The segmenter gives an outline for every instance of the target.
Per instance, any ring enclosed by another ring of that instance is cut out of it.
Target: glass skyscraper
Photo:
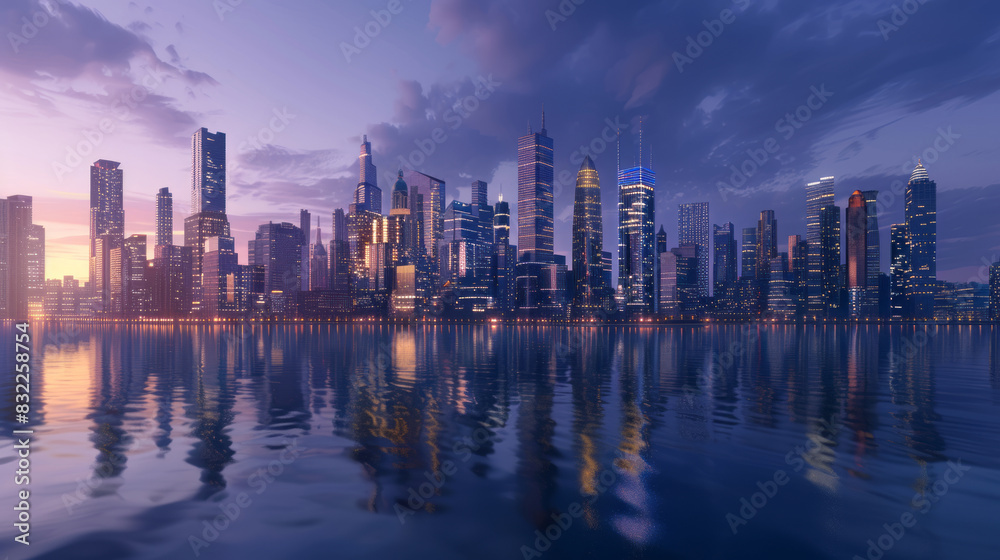
[[[808,309],[814,313],[822,313],[825,309],[825,301],[823,297],[823,268],[820,213],[823,208],[835,204],[834,193],[835,177],[823,177],[817,182],[809,183],[806,187],[806,238],[809,248],[809,253],[807,259],[806,294],[808,301]]]
[[[226,134],[221,132],[212,134],[205,128],[201,128],[192,135],[192,167],[191,214],[197,214],[203,212],[211,212],[226,213]]]
[[[554,227],[553,200],[553,186],[554,172],[553,163],[554,151],[552,138],[548,137],[543,114],[541,130],[537,132],[529,132],[518,139],[517,154],[518,176],[518,244],[519,260],[543,263],[552,263]]]
[[[891,226],[890,236],[890,313],[892,318],[903,318],[911,316],[907,300],[907,281],[909,270],[909,236],[906,224],[895,224]]]
[[[168,188],[164,187],[159,190],[156,196],[156,233],[155,246],[169,245],[173,245],[173,204],[172,195]]]
[[[913,318],[922,319],[933,318],[936,288],[936,235],[937,231],[936,216],[936,183],[930,179],[922,163],[918,163],[905,190],[905,219],[909,237],[909,272],[907,286],[907,292]]]
[[[574,207],[572,249],[572,265],[575,294],[573,305],[573,312],[580,315],[589,315],[601,308],[605,291],[603,269],[603,232],[599,176],[591,158],[586,156],[577,174]]]
[[[704,202],[679,204],[678,209],[678,245],[691,244],[698,246],[698,251],[696,273],[697,297],[706,298],[709,294],[709,263],[710,255],[709,202]]]
[[[867,236],[868,224],[867,205],[865,196],[860,190],[856,190],[850,197],[846,215],[847,275],[846,279],[849,298],[849,309],[852,317],[860,317],[866,314],[866,307],[868,283],[867,260],[868,241]]]
[[[862,191],[865,197],[867,216],[867,230],[866,234],[867,244],[867,290],[864,314],[868,316],[877,316],[879,311],[880,293],[881,254],[878,215],[878,197],[879,191],[875,190]]]
[[[714,279],[714,294],[717,300],[723,301],[728,299],[737,279],[737,261],[735,233],[734,225],[730,222],[722,225],[713,225],[714,251],[713,275]]]
[[[91,288],[97,297],[98,309],[102,312],[111,310],[111,288],[110,251],[121,247],[124,241],[123,172],[120,168],[120,163],[108,160],[99,160],[91,166],[90,219],[90,278]]]
[[[632,313],[648,313],[653,312],[655,277],[655,173],[651,170],[641,166],[619,171],[618,179],[619,199],[618,209],[619,217],[619,270],[618,285],[624,299],[625,311]]]

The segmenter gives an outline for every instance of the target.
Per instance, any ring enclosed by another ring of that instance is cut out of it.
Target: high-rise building
[[[254,239],[248,242],[249,264],[263,266],[265,271],[264,292],[275,305],[285,306],[292,300],[301,287],[299,272],[301,268],[301,248],[305,240],[302,230],[288,222],[276,223],[270,222],[259,226]],[[282,311],[288,311],[287,307],[282,307]]]
[[[376,167],[373,162],[371,144],[364,134],[359,157],[359,182],[354,194],[353,204],[357,210],[365,210],[381,215],[382,209],[382,191],[377,185],[377,176]]]
[[[769,261],[769,277],[768,281],[767,314],[773,318],[782,319],[789,319],[795,316],[796,308],[793,293],[793,288],[787,253],[780,253]]]
[[[864,313],[865,316],[874,317],[880,315],[880,300],[889,294],[882,294],[880,288],[881,262],[881,249],[878,216],[878,190],[863,191],[865,198],[867,214],[867,261],[866,265],[867,277],[867,290]]]
[[[820,305],[817,310],[809,310],[822,314],[835,315],[839,314],[841,301],[840,292],[842,287],[841,274],[841,211],[839,206],[832,205],[821,208],[820,215],[820,277],[822,281]]]
[[[226,154],[226,133],[209,133],[206,128],[201,128],[192,135],[192,166],[191,215],[184,220],[184,245],[192,249],[192,311],[200,313],[201,307],[203,256],[207,239],[214,237],[230,237],[230,226],[226,213],[226,184],[227,177]]]
[[[936,241],[937,226],[936,219],[936,183],[929,179],[927,171],[919,161],[905,190],[905,218],[910,241],[909,263],[910,267],[907,286],[908,299],[914,319],[928,319],[934,316],[935,293],[937,284]]]
[[[191,200],[191,215],[205,212],[214,212],[225,214],[226,210],[226,134],[221,132],[211,133],[205,128],[201,128],[192,135],[192,177]]]
[[[807,289],[809,243],[799,235],[791,235],[788,239],[788,264],[791,275],[790,282],[792,296],[796,316],[804,316],[808,308]]]
[[[438,247],[443,237],[443,215],[445,208],[444,202],[446,190],[446,183],[440,179],[412,170],[404,171],[404,178],[409,188],[411,197],[422,197],[423,201],[421,211],[419,230],[419,241],[423,248],[422,253],[426,255],[431,269],[436,271],[438,260]]]
[[[186,317],[191,311],[192,306],[193,270],[193,249],[188,246],[163,245],[154,247],[154,258],[152,290],[152,310],[160,316],[172,318]]]
[[[502,313],[507,313],[513,310],[516,302],[515,295],[515,270],[517,258],[516,246],[510,244],[510,210],[509,203],[504,200],[501,192],[499,199],[494,208],[494,218],[493,222],[494,234],[493,254],[491,263],[493,282],[492,294],[495,308]]]
[[[654,282],[656,286],[654,290],[654,311],[660,312],[660,296],[661,290],[659,289],[661,276],[660,271],[661,260],[660,256],[664,253],[668,251],[668,241],[667,234],[662,224],[656,234],[656,242],[654,254]]]
[[[309,252],[307,256],[307,261],[309,269],[309,285],[305,288],[309,291],[330,290],[330,284],[329,278],[330,268],[328,254],[322,240],[321,227],[317,216],[316,243],[309,245]],[[302,267],[306,267],[305,262]]]
[[[231,316],[240,312],[240,301],[238,275],[239,269],[234,239],[228,236],[209,237],[205,242],[205,250],[203,256],[203,303],[202,312],[204,316],[213,318]]]
[[[701,202],[697,203],[687,203],[678,205],[678,245],[692,243],[699,247],[699,259],[697,269],[697,289],[699,297],[707,298],[709,294],[709,262],[711,251],[709,217],[709,202]]]
[[[619,201],[618,207],[619,221],[619,265],[618,286],[624,300],[624,310],[629,313],[650,313],[654,310],[656,281],[655,277],[655,172],[640,165],[636,167],[619,171],[618,179]]]
[[[391,207],[389,217],[389,234],[388,241],[392,246],[392,265],[414,264],[417,256],[417,230],[409,202],[409,190],[404,178],[403,171],[399,170],[397,180],[394,185],[391,198]]]
[[[754,279],[757,275],[757,227],[742,228],[741,258],[741,277],[749,279]]]
[[[499,199],[494,208],[494,219],[493,223],[494,231],[494,241],[497,243],[509,243],[510,239],[510,210],[509,203],[503,200],[502,194],[500,194]]]
[[[1000,322],[1000,262],[996,262],[990,267],[989,276],[990,298],[989,308],[990,310],[989,315],[991,320],[995,322]]]
[[[472,203],[471,208],[473,216],[479,220],[481,231],[481,241],[489,244],[493,244],[493,215],[494,209],[488,202],[488,185],[485,181],[477,180],[472,182]]]
[[[810,183],[806,186],[806,223],[807,227],[806,240],[809,246],[808,267],[806,282],[807,288],[808,307],[810,312],[816,314],[825,311],[825,300],[823,296],[823,284],[821,236],[821,209],[835,203],[834,195],[835,177],[825,177],[816,182]]]
[[[28,317],[42,317],[45,313],[44,307],[45,293],[45,230],[43,226],[36,224],[30,224],[27,231],[27,240],[25,254],[26,271],[24,276],[27,282],[25,293],[27,298],[28,312]]]
[[[908,230],[906,224],[893,224],[890,230],[890,312],[891,318],[905,318],[910,316],[910,311],[907,299],[907,282],[909,270],[909,250],[910,246]]]
[[[598,173],[591,159],[588,155],[582,163],[577,175],[575,191],[572,248],[572,263],[574,292],[573,313],[582,316],[591,316],[602,308],[606,294],[606,287],[603,282],[603,233],[600,184]]]
[[[732,291],[735,287],[737,279],[737,254],[734,224],[730,222],[722,225],[713,225],[714,251],[713,273],[714,279],[714,295],[718,303],[723,304],[731,300]]]
[[[122,313],[125,317],[133,318],[145,315],[150,311],[151,305],[150,278],[147,256],[147,235],[135,234],[125,239],[122,252],[122,278],[123,282],[122,289],[123,298]]]
[[[867,309],[867,292],[869,279],[867,269],[868,259],[867,255],[868,245],[867,235],[868,225],[867,204],[864,193],[857,189],[850,197],[846,214],[847,284],[850,316],[855,318],[864,316]]]
[[[120,248],[124,240],[123,172],[120,168],[120,163],[108,160],[98,160],[91,166],[90,188],[90,285],[96,296],[99,309],[110,310],[111,279],[109,250]]]
[[[159,190],[156,196],[156,237],[155,242],[156,246],[167,245],[173,245],[173,204],[172,195],[168,188],[164,187]]]
[[[518,248],[520,261],[544,263],[552,262],[554,227],[553,201],[554,157],[553,139],[547,136],[543,112],[540,132],[533,132],[529,129],[528,133],[518,139],[517,152],[518,176]]]
[[[770,294],[770,274],[772,266],[772,261],[778,254],[778,244],[777,222],[773,210],[765,210],[760,213],[757,231],[757,252],[756,261],[758,265],[757,278],[760,289],[759,310],[764,311],[768,309],[767,300]]]
[[[351,252],[347,229],[347,219],[343,210],[339,208],[333,213],[333,235],[330,243],[328,255],[330,268],[329,277],[330,288],[333,293],[334,303],[334,308],[339,311],[349,311],[353,306],[351,295],[352,280],[351,271]]]

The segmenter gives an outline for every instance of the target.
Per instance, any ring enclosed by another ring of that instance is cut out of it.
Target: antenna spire
[[[544,103],[542,104],[541,125],[541,131],[544,135],[546,133],[545,120],[545,114]]]

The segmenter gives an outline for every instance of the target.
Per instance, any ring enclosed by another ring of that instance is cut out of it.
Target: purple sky
[[[267,220],[296,222],[299,207],[321,218],[327,237],[332,209],[346,206],[357,181],[357,151],[362,133],[372,141],[382,187],[420,144],[434,150],[414,167],[448,181],[448,198],[468,199],[472,179],[489,181],[491,201],[501,190],[514,201],[516,137],[539,123],[542,104],[556,151],[556,190],[556,250],[569,253],[573,178],[588,144],[603,181],[606,248],[616,245],[615,146],[606,143],[608,122],[622,123],[622,164],[631,165],[638,157],[638,120],[643,118],[643,159],[658,173],[657,221],[666,227],[670,246],[676,243],[676,207],[679,202],[710,201],[712,222],[750,227],[762,209],[776,210],[781,246],[790,234],[805,234],[803,184],[833,174],[841,206],[854,189],[891,191],[894,181],[905,181],[919,154],[939,188],[939,277],[956,281],[979,280],[980,266],[1000,254],[998,163],[1000,156],[1000,6],[986,0],[909,2],[873,0],[823,2],[731,0],[611,3],[594,0],[461,0],[340,2],[248,0],[187,0],[160,2],[6,0],[0,8],[0,84],[0,177],[1,195],[35,195],[35,221],[47,226],[47,277],[85,276],[90,163],[99,158],[120,161],[125,174],[126,233],[153,233],[154,193],[164,185],[174,192],[176,243],[190,204],[190,136],[200,126],[229,135],[229,212],[242,262],[250,233]],[[902,221],[902,194],[886,198],[880,220],[887,267],[888,225]],[[720,188],[753,154],[764,162],[739,188]],[[357,29],[377,32],[359,40]],[[442,128],[444,142],[429,140]],[[813,88],[833,94],[815,98]]]

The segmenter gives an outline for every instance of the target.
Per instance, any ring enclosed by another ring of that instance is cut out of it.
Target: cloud
[[[0,10],[0,28],[19,30],[9,37],[13,54],[0,57],[0,71],[13,86],[5,91],[50,116],[79,118],[78,109],[82,105],[89,115],[88,120],[103,118],[119,107],[123,96],[141,97],[130,112],[130,117],[152,134],[169,141],[191,129],[196,115],[178,108],[171,93],[175,83],[194,88],[218,85],[210,75],[180,67],[176,55],[170,64],[159,58],[147,40],[140,36],[150,26],[137,21],[128,29],[110,22],[97,11],[65,2],[48,2],[44,5],[36,0],[8,0]],[[42,22],[30,28],[22,25],[24,21]]]

